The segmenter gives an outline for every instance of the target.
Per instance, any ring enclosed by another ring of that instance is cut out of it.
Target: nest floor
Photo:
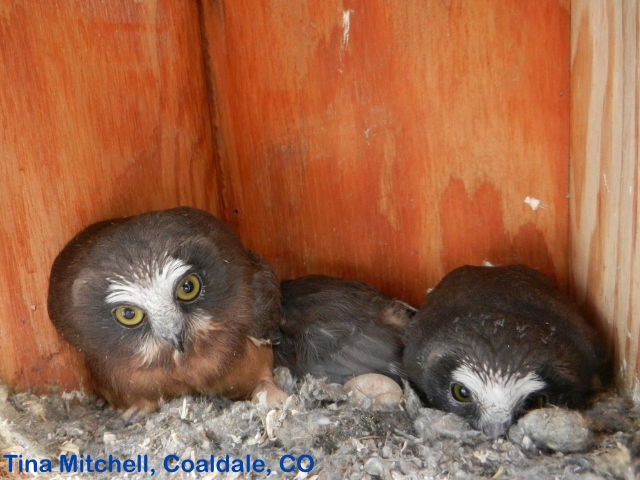
[[[412,389],[405,384],[401,403],[379,411],[364,403],[354,409],[343,387],[310,378],[295,383],[285,368],[278,371],[277,382],[296,397],[281,409],[271,410],[264,405],[197,396],[181,398],[164,404],[159,411],[132,425],[125,425],[116,411],[95,397],[75,392],[40,397],[29,393],[11,394],[0,385],[0,477],[30,478],[227,479],[358,479],[564,479],[635,479],[640,473],[640,412],[626,399],[614,393],[601,394],[586,410],[578,414],[554,407],[531,412],[511,428],[508,439],[491,440],[454,415],[423,408]]]

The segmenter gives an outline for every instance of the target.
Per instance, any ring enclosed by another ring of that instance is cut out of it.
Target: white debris
[[[343,12],[342,23],[343,30],[342,47],[345,51],[349,43],[350,25],[350,17],[354,10],[346,10]]]
[[[540,205],[540,200],[533,197],[531,197],[527,196],[524,201],[524,203],[528,204],[534,212]]]

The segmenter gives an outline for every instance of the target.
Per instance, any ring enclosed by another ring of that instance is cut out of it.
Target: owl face
[[[194,354],[195,338],[215,336],[226,349],[238,348],[239,339],[248,330],[247,313],[251,311],[250,292],[251,272],[246,250],[226,227],[206,213],[191,209],[177,209],[163,212],[154,212],[122,220],[103,222],[92,227],[78,236],[64,250],[54,264],[50,285],[50,314],[60,333],[82,352],[97,371],[112,368],[169,365],[184,355]],[[229,317],[237,320],[229,323]]]
[[[449,273],[427,297],[425,304],[418,312],[406,331],[404,364],[410,379],[427,400],[429,406],[460,415],[474,427],[495,438],[506,434],[510,425],[529,410],[550,405],[578,408],[583,405],[594,384],[594,379],[603,373],[603,365],[595,337],[572,303],[558,292],[541,273],[523,266],[497,267],[474,267],[466,266]]]
[[[446,350],[434,346],[432,350],[438,352],[434,355],[424,354],[420,361],[423,366],[418,383],[427,398],[429,406],[457,414],[466,419],[471,426],[494,438],[505,435],[510,425],[528,411],[551,404],[566,404],[561,392],[576,391],[576,386],[571,384],[571,378],[556,378],[548,373],[545,362],[523,349],[523,344],[494,342],[479,337],[465,341],[448,340]],[[496,348],[501,349],[502,355],[492,356],[487,352],[495,352]],[[452,339],[456,339],[460,332],[450,332]]]
[[[207,274],[207,270],[188,263],[165,252],[163,256],[150,262],[129,268],[126,275],[118,273],[106,278],[108,285],[105,292],[104,303],[119,328],[131,335],[140,334],[140,352],[146,357],[144,363],[148,363],[157,355],[157,351],[170,345],[179,353],[184,353],[185,334],[190,330],[197,330],[205,327],[214,320],[207,310],[206,290],[201,276]]]
[[[546,382],[534,372],[503,372],[492,368],[486,369],[486,365],[482,365],[480,370],[470,363],[465,363],[451,372],[449,404],[451,410],[468,419],[472,426],[484,432],[493,439],[506,434],[508,427],[518,418],[528,410],[545,407],[547,401]]]
[[[222,337],[234,335],[234,325],[225,325],[223,330],[221,322],[234,306],[233,300],[244,294],[243,282],[249,273],[244,251],[216,231],[216,242],[212,240],[209,222],[199,223],[193,218],[171,218],[151,215],[136,217],[127,222],[107,226],[86,252],[71,286],[72,293],[69,313],[75,320],[70,333],[86,356],[103,355],[105,351],[146,366],[192,350],[194,338],[202,331],[220,329]]]

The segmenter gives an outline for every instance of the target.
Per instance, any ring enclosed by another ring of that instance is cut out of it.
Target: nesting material
[[[596,453],[591,456],[596,473],[606,478],[623,479],[632,479],[636,478],[637,470],[637,460],[635,470],[632,465],[632,460],[629,449],[622,444],[618,444],[615,448],[610,448]]]
[[[163,470],[163,461],[169,455],[177,455],[180,461],[217,458],[262,460],[271,471],[270,479],[351,480],[454,478],[541,479],[632,479],[637,475],[640,450],[640,419],[637,411],[615,394],[601,398],[583,414],[591,433],[591,441],[584,452],[555,453],[542,449],[530,450],[511,440],[503,439],[492,441],[483,434],[470,428],[460,417],[422,407],[409,386],[405,386],[402,408],[390,411],[366,410],[353,407],[342,386],[311,378],[294,383],[286,370],[276,375],[285,390],[296,396],[282,408],[272,410],[266,405],[238,402],[200,396],[186,397],[163,404],[159,411],[132,425],[126,426],[116,411],[95,397],[79,394],[40,396],[27,393],[4,395],[0,391],[0,477],[8,476],[7,461],[1,457],[6,452],[37,459],[48,458],[57,469],[61,451],[99,458],[113,457],[121,459],[147,455],[150,468],[156,469],[153,479],[222,478],[249,479],[267,478],[265,473],[169,473]],[[279,470],[280,460],[287,455],[309,455],[315,463],[308,473],[295,468],[289,472]],[[108,474],[86,472],[75,476],[99,480],[111,478],[148,479],[150,473]],[[57,478],[49,473],[40,478]],[[172,469],[177,462],[169,462]]]
[[[531,411],[520,419],[509,431],[509,440],[527,450],[535,449],[550,450],[565,453],[585,451],[590,444],[591,436],[585,419],[579,412],[556,408],[546,408]]]
[[[471,445],[476,445],[487,438],[480,432],[471,428],[462,418],[455,414],[443,412],[438,410],[422,408],[414,422],[414,427],[416,431],[424,440],[433,441],[440,439],[450,439],[457,440],[464,444]]]

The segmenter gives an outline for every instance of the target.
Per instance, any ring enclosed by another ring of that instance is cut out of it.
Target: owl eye
[[[114,318],[120,323],[125,326],[132,327],[137,325],[143,321],[145,315],[143,311],[139,308],[131,306],[124,306],[116,308],[113,312]]]
[[[525,409],[528,410],[540,409],[546,407],[548,400],[546,395],[542,394],[536,394],[538,395],[533,395],[527,398],[525,402]]]
[[[184,278],[180,283],[176,292],[177,298],[182,301],[186,301],[186,302],[194,300],[198,297],[201,291],[201,281],[197,275],[192,274]]]
[[[459,383],[453,383],[451,387],[451,393],[454,399],[459,402],[465,403],[469,403],[473,401],[473,396],[469,390],[463,385]]]

